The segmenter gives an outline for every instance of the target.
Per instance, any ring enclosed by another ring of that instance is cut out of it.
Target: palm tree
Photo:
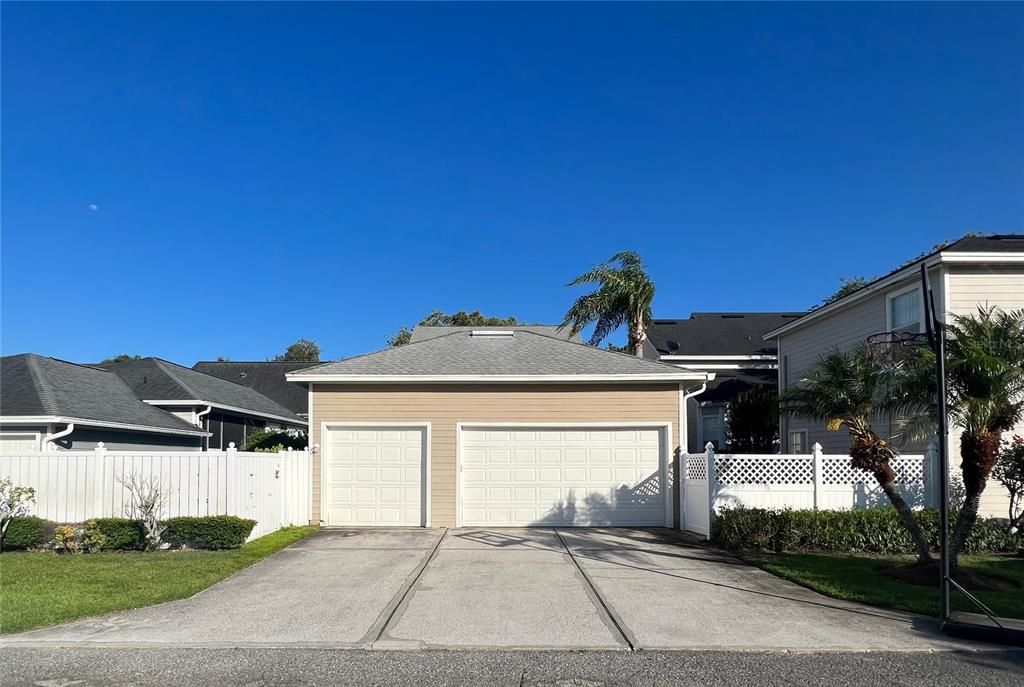
[[[1003,432],[1011,430],[1024,414],[1024,310],[1005,312],[992,307],[979,307],[977,315],[955,316],[947,329],[945,369],[950,426],[960,428],[960,452],[965,499],[951,532],[950,549],[952,569],[956,569],[957,559],[977,519],[981,497],[997,459]],[[935,358],[931,351],[923,349],[898,376],[892,403],[893,409],[904,414],[908,436],[919,438],[934,432],[937,406],[934,373]]]
[[[886,370],[875,362],[862,347],[850,352],[834,350],[819,358],[797,385],[783,392],[780,399],[780,409],[782,413],[824,423],[828,431],[836,431],[845,425],[850,438],[851,466],[872,474],[896,510],[916,549],[918,561],[924,563],[932,561],[929,544],[920,525],[895,484],[895,471],[890,463],[898,454],[888,441],[879,436],[872,427],[871,418],[879,411],[879,402],[887,394],[888,378]]]
[[[641,356],[647,328],[652,320],[651,307],[656,288],[646,273],[640,256],[636,252],[624,251],[615,255],[607,262],[598,266],[574,279],[567,285],[598,284],[598,289],[577,299],[568,311],[559,329],[570,327],[571,334],[576,335],[591,323],[596,323],[589,343],[595,346],[599,344],[621,325],[627,325],[628,349],[637,356]]]

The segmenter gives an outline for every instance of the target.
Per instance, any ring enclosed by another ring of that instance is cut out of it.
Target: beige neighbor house
[[[638,525],[671,526],[678,521],[672,487],[678,454],[681,398],[687,391],[701,386],[711,375],[599,349],[524,327],[454,330],[402,346],[290,373],[287,379],[308,386],[311,442],[320,446],[313,477],[314,520],[329,526],[423,526]]]
[[[767,333],[764,339],[776,342],[779,364],[779,385],[781,390],[799,382],[805,371],[823,354],[834,348],[849,349],[864,343],[873,334],[896,331],[924,332],[924,313],[920,279],[920,265],[926,264],[939,315],[948,322],[952,315],[977,313],[979,306],[993,306],[1008,310],[1024,308],[1024,235],[995,235],[991,236],[968,236],[910,262],[854,292]],[[845,453],[849,447],[846,432],[828,432],[820,424],[796,418],[782,418],[780,430],[783,453],[807,453],[815,442],[820,443],[826,453]],[[993,479],[983,495],[982,510],[985,515],[1006,517],[1006,492]],[[953,474],[959,474],[959,431],[953,428],[950,434],[950,463]],[[882,433],[892,433],[895,425],[892,418],[878,418],[876,428]],[[1016,434],[1024,434],[1023,423],[1016,428]],[[907,446],[906,450],[920,450],[921,446]]]

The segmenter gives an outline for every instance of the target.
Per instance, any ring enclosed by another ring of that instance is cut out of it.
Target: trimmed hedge
[[[169,519],[163,523],[167,528],[163,535],[163,540],[175,548],[183,547],[214,550],[236,548],[242,545],[248,537],[257,522],[233,516],[209,516],[207,517],[180,517]]]
[[[24,550],[41,548],[47,545],[52,539],[56,523],[34,516],[13,517],[4,536],[2,546],[3,550]]]
[[[145,539],[145,528],[141,521],[124,518],[98,518],[89,520],[84,523],[84,531],[83,544],[88,551],[134,550],[141,549]]]
[[[883,554],[913,554],[914,548],[894,508],[853,509],[848,511],[780,510],[735,507],[722,509],[713,520],[712,541],[721,547],[736,550],[863,552]],[[979,519],[965,545],[963,553],[995,552],[1018,552],[1024,544],[1019,534],[1009,534],[996,520]],[[938,548],[938,513],[933,508],[914,512],[933,547]],[[955,518],[955,513],[951,513],[951,523]]]

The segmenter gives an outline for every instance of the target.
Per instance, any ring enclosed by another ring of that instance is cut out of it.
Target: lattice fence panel
[[[814,480],[813,456],[745,455],[722,455],[716,457],[715,465],[716,479],[719,484],[726,485],[758,484],[773,485],[813,484]]]
[[[685,478],[695,480],[707,480],[707,457],[703,454],[694,454],[688,455],[685,462],[686,466],[686,471]]]
[[[865,484],[872,485],[876,483],[874,478],[870,473],[851,467],[849,457],[822,457],[822,484],[830,486]],[[914,485],[924,484],[926,480],[925,469],[925,461],[921,458],[898,458],[892,464],[895,471],[897,484]]]

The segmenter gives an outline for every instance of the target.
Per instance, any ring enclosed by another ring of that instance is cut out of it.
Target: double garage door
[[[665,524],[664,461],[663,431],[657,428],[495,426],[465,426],[458,431],[457,484],[454,497],[459,526],[659,526]],[[323,438],[323,518],[328,525],[394,526],[421,526],[429,523],[429,491],[428,428],[372,426],[328,428]]]

